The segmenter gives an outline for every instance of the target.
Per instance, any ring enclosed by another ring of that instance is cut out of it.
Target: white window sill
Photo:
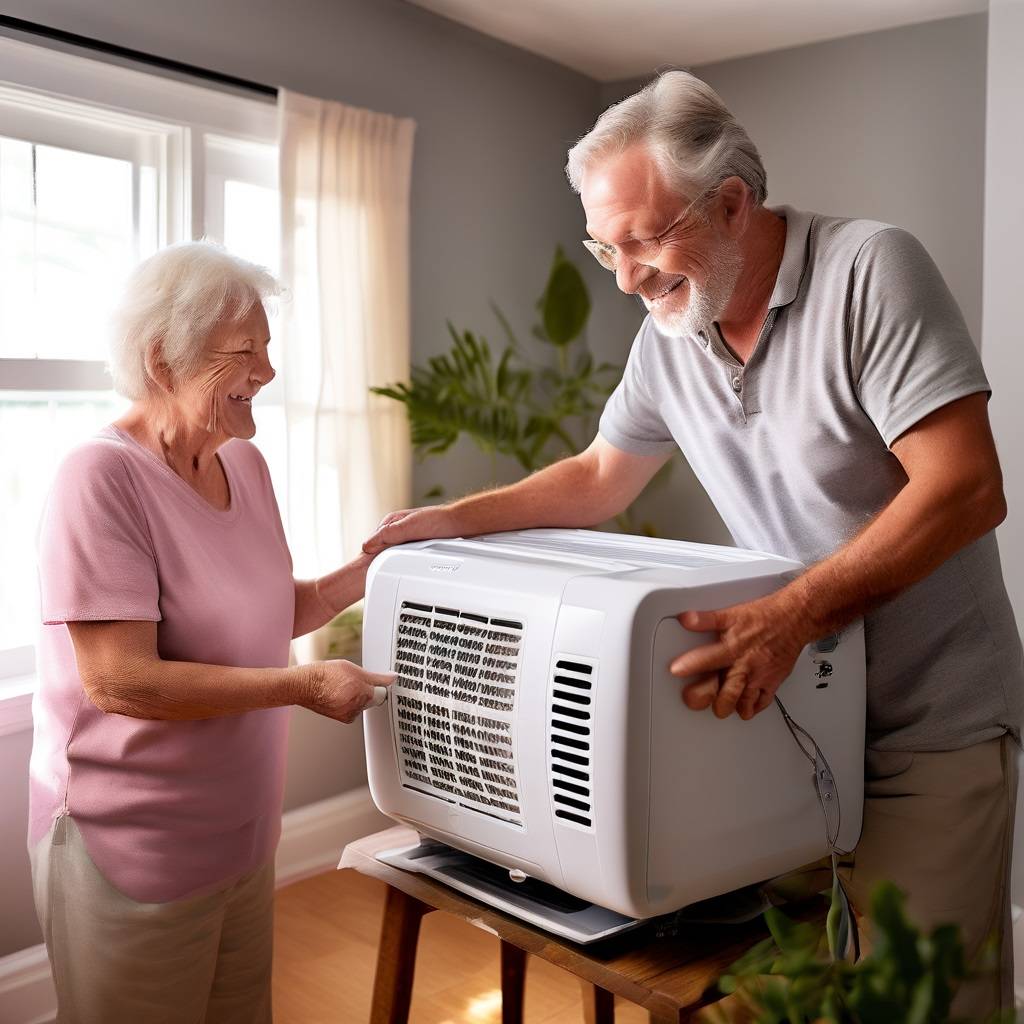
[[[32,726],[31,702],[36,685],[36,678],[34,674],[0,679],[0,736],[30,730]]]

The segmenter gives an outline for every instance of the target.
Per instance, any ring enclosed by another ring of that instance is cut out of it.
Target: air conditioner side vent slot
[[[595,705],[594,698],[598,666],[595,660],[576,655],[556,655],[552,673],[549,710],[549,784],[556,821],[569,827],[593,830],[593,804],[591,746],[591,728]]]

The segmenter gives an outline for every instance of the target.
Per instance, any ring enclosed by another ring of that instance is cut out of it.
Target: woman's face
[[[274,378],[275,372],[268,358],[269,328],[265,312],[261,304],[257,303],[243,321],[222,323],[209,337],[198,373],[175,389],[180,408],[188,421],[212,434],[248,439],[254,436],[256,428],[252,413],[252,400],[261,388]]]

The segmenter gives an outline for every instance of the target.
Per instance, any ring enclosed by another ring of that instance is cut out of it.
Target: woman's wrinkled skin
[[[223,322],[209,335],[198,370],[186,379],[178,379],[161,360],[158,344],[149,349],[146,362],[152,385],[146,398],[137,402],[115,425],[161,456],[169,466],[215,507],[226,508],[231,503],[227,480],[215,451],[230,438],[252,439],[256,430],[251,404],[253,397],[276,376],[268,357],[269,327],[263,305],[257,302],[242,320]]]

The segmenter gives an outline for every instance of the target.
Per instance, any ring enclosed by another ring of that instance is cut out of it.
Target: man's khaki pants
[[[67,815],[58,818],[49,834],[30,851],[36,907],[44,933],[58,999],[57,1024],[268,1024],[271,1020],[271,970],[274,872],[272,863],[216,893],[165,903],[138,903],[112,887],[92,863],[75,822]]]
[[[892,880],[906,896],[906,911],[911,921],[926,933],[939,924],[959,924],[968,962],[977,959],[989,939],[998,943],[997,972],[963,985],[953,1001],[952,1017],[980,1023],[995,1011],[1013,1008],[1013,962],[1009,883],[1018,772],[1018,747],[1007,735],[957,751],[916,753],[867,750],[865,761],[864,821],[861,838],[852,857],[843,858],[841,871],[858,915],[869,915],[871,895],[878,881]],[[768,888],[780,895],[797,896],[831,885],[819,867],[775,880]],[[862,953],[871,949],[870,920],[862,940]]]

